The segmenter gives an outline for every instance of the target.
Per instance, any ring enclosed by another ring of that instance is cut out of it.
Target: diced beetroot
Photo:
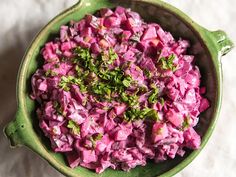
[[[103,143],[100,143],[100,142],[96,144],[96,150],[100,152],[102,152],[106,149],[107,145]]]
[[[122,54],[126,52],[128,47],[127,45],[122,43],[123,44],[117,45],[119,44],[115,45],[114,50],[117,51],[115,52],[119,54],[120,53],[121,54],[122,52]]]
[[[126,10],[124,7],[118,6],[117,6],[115,10],[115,13],[120,14],[124,13]]]
[[[71,168],[74,168],[78,166],[81,160],[81,159],[80,155],[76,152],[70,152],[66,154],[67,159],[69,164]]]
[[[194,57],[195,56],[189,55],[185,55],[181,57],[186,61],[190,63],[193,61]]]
[[[63,51],[70,50],[72,47],[70,42],[64,42],[61,46],[61,50]]]
[[[76,26],[77,26],[77,30],[81,32],[85,27],[86,25],[86,21],[87,20],[83,19],[77,23]]]
[[[131,30],[136,26],[136,23],[133,18],[128,18],[125,24],[126,29]]]
[[[157,36],[155,27],[149,27],[149,28],[145,30],[144,34],[142,35],[141,40],[144,40],[156,38]]]
[[[198,149],[200,147],[201,139],[200,137],[195,130],[191,127],[186,131],[184,133],[184,137],[186,142],[186,146],[192,149]]]
[[[158,47],[162,48],[161,45],[161,44],[160,40],[156,39],[153,39],[149,41],[150,45],[155,46],[153,47],[157,47],[160,48]]]
[[[183,118],[180,114],[176,112],[172,109],[168,109],[170,110],[165,114],[167,115],[165,115],[168,120],[175,126],[177,127],[181,126],[183,122]]]
[[[79,35],[77,36],[75,36],[74,39],[78,44],[80,42],[83,41],[83,38]]]
[[[206,87],[201,87],[200,90],[200,94],[205,94],[206,92]]]
[[[131,32],[126,30],[127,31],[123,31],[122,36],[122,40],[126,40],[125,41],[129,39],[132,33]]]
[[[120,25],[121,23],[121,22],[120,18],[114,17],[107,17],[104,22],[104,26],[110,28],[111,27],[115,27]]]
[[[134,57],[135,53],[133,51],[129,50],[125,53],[124,54],[123,56],[124,60],[129,61],[131,61],[135,59]]]
[[[168,94],[167,94],[169,98],[173,100],[174,101],[176,101],[179,96],[179,90],[178,90],[173,87],[168,90]]]
[[[60,31],[60,38],[61,42],[63,42],[69,39],[68,30],[68,26],[61,26]]]
[[[41,82],[40,83],[38,86],[38,90],[42,91],[46,91],[47,89],[47,81],[45,80]]]
[[[105,48],[105,49],[109,47],[109,43],[104,39],[102,39],[99,41],[99,46],[100,44],[101,48]]]
[[[85,150],[81,152],[82,158],[82,160],[83,162],[89,164],[87,163],[96,162],[97,161],[97,157],[95,153],[95,151],[91,150]]]
[[[155,72],[157,70],[154,63],[153,62],[151,58],[144,58],[146,59],[142,60],[140,64],[143,69],[146,69],[152,72]]]
[[[144,78],[145,80],[143,73],[143,72],[137,65],[133,64],[132,64],[128,67],[129,68],[125,70],[125,74],[132,77],[134,81],[135,79],[137,82],[138,83],[141,85],[145,84],[144,83]]]
[[[84,37],[91,36],[92,36],[92,28],[91,27],[87,27],[87,28],[82,29],[80,36]]]
[[[168,44],[169,42],[173,41],[173,37],[169,34],[171,33],[166,33],[160,26],[159,29],[158,27],[156,31],[159,38],[164,44]]]
[[[210,104],[208,100],[209,99],[203,98],[202,97],[199,109],[200,112],[202,112],[209,108]]]
[[[78,101],[78,103],[82,105],[84,102],[85,100],[86,102],[86,97],[81,93],[79,87],[75,85],[73,85],[71,86],[72,94],[77,101]]]
[[[84,137],[87,136],[90,130],[91,123],[90,120],[91,122],[90,118],[86,118],[84,122],[82,123],[80,127],[81,131],[81,135]]]
[[[196,103],[196,95],[194,89],[189,89],[188,92],[187,90],[184,98],[184,102],[188,104],[192,104]]]
[[[160,140],[165,139],[168,135],[168,131],[167,127],[165,123],[163,124],[158,122],[154,124],[152,130],[152,138],[154,143],[158,142]]]
[[[98,44],[96,43],[92,43],[91,46],[91,51],[95,54],[97,54],[101,52],[101,50]]]
[[[120,130],[116,132],[114,136],[114,140],[119,141],[126,140],[128,136],[126,132],[127,131],[121,130]]]
[[[125,104],[121,104],[123,105],[115,106],[114,110],[116,115],[120,115],[125,111],[127,106]]]
[[[126,140],[128,136],[132,133],[132,129],[130,128],[128,128],[124,126],[119,126],[121,127],[116,129],[118,130],[114,133],[114,140],[118,141],[122,141]]]
[[[59,58],[58,57],[56,53],[56,49],[58,48],[55,48],[55,44],[52,43],[54,42],[50,42],[46,44],[45,43],[45,47],[42,51],[43,56],[46,61],[55,61]]]
[[[102,17],[104,17],[111,16],[113,13],[114,12],[110,9],[106,8],[102,8],[101,10],[100,8],[100,13]]]
[[[176,144],[172,144],[171,143],[170,148],[167,153],[168,156],[173,159],[174,157],[175,159],[175,156],[178,150],[179,146]]]
[[[199,78],[194,75],[190,74],[187,74],[185,77],[185,81],[194,87],[198,87],[200,83],[200,82]]]

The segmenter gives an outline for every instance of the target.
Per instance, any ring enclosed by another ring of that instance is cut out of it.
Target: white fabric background
[[[0,130],[9,121],[13,118],[16,109],[15,92],[15,87],[16,75],[20,61],[27,47],[35,34],[54,16],[64,9],[75,3],[77,0],[1,0],[0,3]],[[236,171],[236,102],[236,49],[222,59],[223,68],[224,74],[224,93],[221,114],[215,130],[209,142],[197,158],[186,168],[176,175],[176,177],[222,177],[236,177]],[[201,0],[165,0],[187,13],[190,17],[203,26],[213,30],[220,29],[224,29],[236,44],[236,25],[235,21],[236,13],[236,0],[209,0],[205,1]],[[25,148],[10,149],[8,142],[1,132],[0,135],[0,177],[50,177],[63,176],[56,171],[37,155]]]

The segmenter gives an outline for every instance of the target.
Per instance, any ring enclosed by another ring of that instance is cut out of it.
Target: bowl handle
[[[18,116],[20,116],[20,114],[18,113],[16,113],[16,118],[10,122],[5,126],[3,131],[6,136],[10,141],[10,143],[11,147],[15,147],[23,145],[24,143],[21,135],[24,133],[25,125],[20,122]]]
[[[92,4],[94,0],[77,0],[79,1],[75,3],[75,5],[76,7],[82,5],[80,4],[84,4],[86,6],[90,6],[91,4],[91,2]]]
[[[209,35],[214,43],[215,43],[216,46],[218,51],[219,51],[221,56],[227,55],[226,54],[230,51],[231,51],[234,46],[233,42],[231,41],[225,32],[221,30],[216,30],[218,31],[208,31],[209,33]]]

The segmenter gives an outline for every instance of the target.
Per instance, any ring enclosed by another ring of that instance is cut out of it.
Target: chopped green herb
[[[68,91],[70,90],[70,85],[73,84],[78,85],[80,89],[81,92],[85,92],[87,91],[87,87],[84,85],[83,81],[79,78],[75,78],[74,76],[70,76],[66,77],[67,76],[63,76],[62,75],[61,80],[59,83],[59,88],[60,86],[63,90]]]
[[[57,62],[54,66],[55,68],[59,68],[60,66]]]
[[[68,122],[67,128],[71,129],[72,133],[76,135],[79,135],[80,133],[80,126],[75,123],[74,121],[70,120]]]
[[[48,76],[50,75],[51,71],[50,69],[46,71],[45,76],[49,77]]]
[[[189,115],[185,117],[184,120],[183,124],[182,125],[182,130],[184,130],[188,128],[189,128],[189,127],[191,124],[191,119],[190,115]]]
[[[64,116],[65,118],[65,113],[63,113],[62,108],[60,105],[61,104],[57,101],[54,101],[53,104],[53,106],[57,113]]]
[[[138,108],[136,109],[131,109],[125,112],[124,116],[124,120],[128,121],[132,121],[142,119],[150,119],[156,121],[160,120],[159,119],[159,117],[157,111],[153,109],[149,108],[145,108],[141,110]]]
[[[113,87],[110,86],[106,84],[101,82],[97,82],[97,83],[93,85],[91,89],[93,93],[98,95],[99,96],[100,96],[107,98],[109,100],[111,99],[111,95],[112,93]]]
[[[140,109],[131,109],[127,111],[126,111],[124,115],[124,120],[129,121],[134,121],[135,119],[139,120],[137,119],[142,119],[140,116],[139,118],[140,114]]]
[[[94,60],[89,51],[89,49],[84,49],[80,47],[77,47],[74,51],[74,53],[78,56],[74,58],[73,61],[75,63],[81,62],[81,65],[87,69],[91,70],[89,71],[97,72],[98,69],[94,62]]]
[[[167,58],[164,57],[160,58],[158,63],[160,64],[162,69],[165,70],[169,70],[167,69],[174,71],[177,69],[177,65],[176,67],[173,62],[175,58],[175,56],[176,55],[172,54]]]
[[[61,80],[59,84],[59,88],[60,86],[63,90],[67,91],[71,90],[70,89],[69,85],[68,87],[69,81],[64,75],[63,77],[62,75]]]
[[[164,106],[165,102],[164,98],[162,97],[161,96],[160,101],[161,105]]]
[[[125,78],[122,82],[125,87],[129,87],[131,84],[133,80],[131,80],[133,79],[129,76]]]
[[[128,95],[124,92],[122,92],[121,95],[121,99],[125,102],[130,106],[132,106],[130,107],[138,105],[138,101],[139,97],[136,95]]]
[[[70,85],[74,84],[79,86],[81,91],[88,91],[96,95],[95,99],[102,100],[111,101],[114,96],[119,101],[124,102],[131,108],[125,112],[124,117],[125,120],[130,121],[138,119],[151,119],[157,121],[158,119],[158,113],[153,109],[148,108],[140,109],[139,106],[139,96],[137,95],[141,92],[146,92],[148,88],[138,88],[137,91],[131,94],[126,93],[125,91],[132,83],[136,84],[135,83],[131,76],[125,76],[122,69],[120,68],[109,69],[108,65],[113,63],[118,56],[111,47],[107,52],[102,52],[100,58],[94,59],[88,49],[84,49],[78,46],[74,51],[76,57],[72,60],[76,63],[75,69],[77,73],[77,77],[73,76],[63,76],[58,86],[67,91],[70,90]],[[152,85],[152,91],[148,99],[149,103],[156,103],[158,99],[158,88],[154,85]],[[100,134],[95,137],[93,135],[90,139],[94,146],[96,141],[102,137]],[[151,72],[146,69],[146,74],[151,78]],[[86,83],[87,87],[83,84]]]
[[[96,146],[96,142],[102,139],[103,135],[100,133],[96,134],[95,136],[91,136],[90,139],[90,140],[92,143],[93,148],[97,147]]]
[[[148,102],[151,103],[156,103],[158,101],[158,97],[159,89],[156,87],[154,87],[148,99]]]
[[[109,59],[107,63],[110,64],[112,64],[118,57],[118,56],[113,49],[114,48],[109,48]]]
[[[147,119],[151,119],[155,121],[158,121],[159,120],[159,116],[157,111],[153,109],[151,109],[145,114],[145,118]]]
[[[57,73],[49,69],[49,70],[46,71],[45,74],[46,77],[51,76],[56,76],[57,74]]]
[[[146,69],[145,68],[144,73],[147,77],[147,78],[151,78],[152,76],[152,72],[151,74],[150,70]]]
[[[122,69],[116,68],[114,70],[110,70],[106,69],[108,70],[100,69],[100,70],[98,74],[99,77],[104,80],[108,81],[112,83],[112,82],[116,84],[120,84],[122,81],[123,74],[121,70]]]
[[[115,52],[113,48],[109,48],[109,50],[107,51],[103,51],[101,54],[102,65],[106,66],[108,64],[112,64],[118,57],[117,53]]]

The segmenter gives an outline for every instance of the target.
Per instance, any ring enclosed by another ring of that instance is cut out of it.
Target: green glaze
[[[162,176],[172,176],[189,164],[198,154],[206,144],[213,131],[220,109],[222,93],[222,74],[220,58],[232,49],[233,44],[223,31],[217,31],[211,32],[200,26],[194,22],[182,12],[174,7],[164,2],[157,0],[142,0],[138,1],[124,0],[82,0],[56,17],[46,25],[36,37],[28,49],[22,61],[18,75],[17,92],[18,110],[16,114],[16,119],[8,124],[5,128],[5,133],[11,142],[11,146],[25,145],[50,163],[55,168],[62,173],[68,176],[87,177],[116,177],[120,176],[127,177],[138,177],[143,176],[147,177]],[[207,97],[211,103],[211,107],[204,113],[200,115],[200,122],[196,128],[202,137],[202,144],[200,149],[195,151],[188,151],[184,157],[180,157],[157,164],[150,162],[144,167],[137,167],[129,172],[117,171],[110,169],[99,175],[87,169],[80,167],[73,169],[69,168],[66,161],[62,155],[51,151],[49,140],[45,138],[38,126],[38,121],[35,112],[35,102],[30,99],[29,95],[31,91],[30,84],[31,77],[35,70],[42,65],[39,52],[45,42],[58,33],[60,26],[67,23],[71,20],[80,20],[86,13],[93,13],[97,10],[103,7],[113,8],[118,5],[122,5],[140,13],[145,20],[159,23],[163,28],[173,33],[176,38],[180,37],[191,40],[192,48],[188,51],[197,57],[197,63],[200,69],[202,76],[202,84],[207,87]]]

